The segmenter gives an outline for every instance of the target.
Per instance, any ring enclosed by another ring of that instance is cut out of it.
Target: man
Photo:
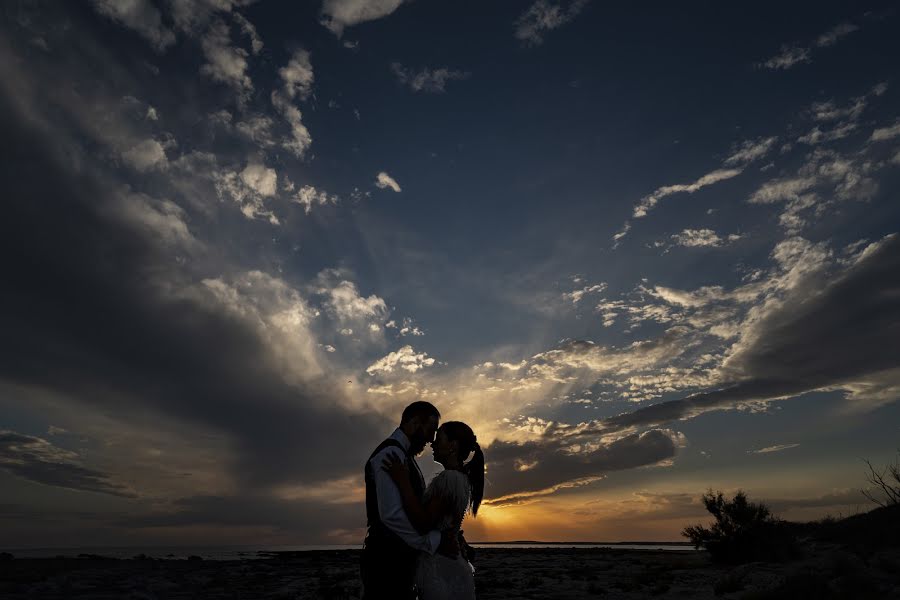
[[[421,551],[433,554],[438,551],[454,558],[459,552],[459,542],[455,535],[433,530],[422,536],[411,524],[404,510],[398,488],[381,466],[389,454],[406,463],[413,488],[421,499],[425,488],[424,479],[414,457],[433,441],[439,424],[440,414],[432,404],[418,400],[406,407],[402,414],[400,426],[375,449],[365,466],[367,531],[361,558],[361,570],[364,600],[415,600],[414,584],[417,553]]]

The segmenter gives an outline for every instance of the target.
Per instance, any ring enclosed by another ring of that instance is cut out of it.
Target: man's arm
[[[397,448],[390,447],[383,450],[371,459],[370,464],[375,481],[378,504],[379,515],[383,524],[402,539],[406,544],[415,549],[434,554],[441,543],[441,533],[436,530],[431,531],[424,535],[418,533],[412,525],[403,508],[402,501],[399,490],[388,474],[382,468],[382,464],[388,452],[400,460],[406,459]]]

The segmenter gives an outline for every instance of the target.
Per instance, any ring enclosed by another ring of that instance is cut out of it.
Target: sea
[[[122,559],[141,557],[177,560],[196,556],[206,560],[244,560],[272,558],[274,554],[288,552],[360,550],[361,544],[348,545],[295,545],[273,546],[173,547],[82,547],[60,548],[0,548],[0,552],[7,552],[18,558],[38,558],[94,556]],[[470,544],[476,548],[525,549],[572,548],[600,548],[638,550],[694,551],[694,547],[688,544],[647,542],[607,543],[579,542],[534,542],[482,543],[477,542]]]

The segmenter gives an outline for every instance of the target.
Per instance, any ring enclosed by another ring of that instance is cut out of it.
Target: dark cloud
[[[650,465],[675,457],[677,449],[674,433],[663,430],[651,430],[639,434],[635,433],[596,448],[574,448],[564,440],[516,443],[498,440],[485,449],[488,466],[488,481],[485,492],[488,499],[500,499],[505,503],[513,503],[535,495],[543,495],[561,487],[565,487],[599,477],[608,472]]]
[[[0,266],[4,273],[4,292],[0,297],[0,328],[5,334],[0,354],[0,379],[52,389],[76,400],[110,410],[124,417],[147,409],[225,432],[233,438],[238,464],[232,465],[239,479],[255,482],[324,480],[354,471],[367,451],[390,426],[372,414],[351,415],[339,408],[339,393],[324,380],[287,383],[272,359],[271,350],[251,324],[202,299],[170,292],[191,285],[193,274],[179,264],[144,221],[124,217],[118,185],[109,184],[87,157],[67,154],[76,144],[61,143],[39,123],[22,114],[16,101],[4,93],[0,99],[4,142],[0,148],[0,178],[5,182],[3,216],[0,220]]]
[[[247,493],[235,496],[197,496],[176,500],[172,512],[127,517],[117,522],[120,526],[128,528],[142,528],[205,525],[217,525],[229,527],[248,526],[270,527],[279,532],[296,535],[298,540],[306,542],[315,540],[328,541],[338,528],[342,531],[360,530],[365,527],[365,506],[361,503],[330,503],[306,500],[286,500],[260,494]]]
[[[821,288],[805,287],[755,325],[756,330],[749,344],[738,346],[726,365],[736,384],[727,388],[650,406],[599,421],[595,427],[584,429],[583,433],[652,426],[690,417],[709,410],[733,407],[742,403],[786,397],[823,388],[876,380],[885,373],[900,367],[900,236],[893,236],[883,241],[830,283]]]
[[[44,439],[2,429],[0,433],[0,467],[12,474],[42,484],[84,491],[95,492],[125,497],[134,497],[135,494],[122,485],[115,482],[106,474],[81,465],[77,454],[54,445]]]

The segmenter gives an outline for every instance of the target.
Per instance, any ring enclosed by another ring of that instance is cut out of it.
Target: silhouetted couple
[[[471,428],[462,422],[447,422],[439,427],[440,413],[431,403],[419,401],[411,404],[403,411],[399,428],[375,449],[365,466],[367,530],[361,561],[364,600],[436,600],[443,599],[466,600],[475,598],[473,569],[468,561],[469,548],[459,530],[465,514],[470,510],[475,515],[483,497],[484,481],[484,457]],[[430,442],[436,462],[445,467],[427,487],[415,458]]]

